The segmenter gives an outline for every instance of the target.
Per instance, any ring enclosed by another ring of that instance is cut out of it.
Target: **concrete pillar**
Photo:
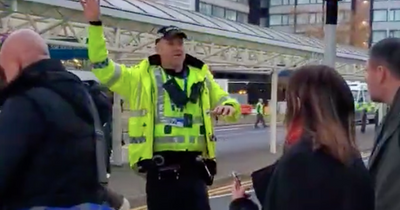
[[[269,106],[270,112],[270,152],[274,154],[276,153],[276,148],[277,124],[277,101],[278,81],[278,73],[279,73],[277,69],[276,69],[272,72],[271,79],[271,98]]]

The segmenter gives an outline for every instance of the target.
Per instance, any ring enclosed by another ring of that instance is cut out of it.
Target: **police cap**
[[[162,39],[172,39],[178,37],[178,38],[187,39],[187,35],[178,27],[174,26],[163,26],[165,27],[161,27],[157,32],[157,33],[159,36],[160,37],[156,39],[156,44]]]

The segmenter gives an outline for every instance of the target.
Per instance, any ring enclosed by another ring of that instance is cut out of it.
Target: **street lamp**
[[[341,1],[339,0],[324,0],[325,6],[326,4],[325,11],[326,16],[325,19],[324,35],[325,41],[324,62],[324,64],[330,66],[334,68],[335,67],[336,51],[336,31],[338,15],[338,1]]]

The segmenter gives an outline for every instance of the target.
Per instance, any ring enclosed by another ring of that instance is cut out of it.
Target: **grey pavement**
[[[263,129],[255,129],[249,125],[239,125],[235,126],[225,126],[216,128],[216,135],[218,139],[217,147],[218,174],[216,177],[216,182],[228,179],[232,171],[236,171],[240,174],[248,174],[255,170],[265,166],[271,164],[280,156],[280,152],[272,155],[269,151],[269,128]],[[145,180],[132,172],[127,166],[114,168],[111,176],[110,187],[116,191],[126,196],[131,202],[134,207],[143,204],[143,199],[145,195]],[[359,131],[359,126],[357,129],[357,142],[361,151],[369,150],[373,146],[374,126],[368,126],[366,133],[362,134]],[[277,128],[277,142],[278,146],[282,144],[284,140],[285,130],[282,126]]]

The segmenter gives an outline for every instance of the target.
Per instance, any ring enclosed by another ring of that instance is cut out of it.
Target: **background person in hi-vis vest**
[[[259,98],[258,103],[256,105],[256,121],[254,127],[257,128],[258,128],[258,123],[260,123],[260,121],[265,129],[267,127],[264,119],[264,106],[263,99],[261,98]]]
[[[135,66],[129,67],[116,63],[109,58],[104,37],[98,0],[82,0],[85,18],[90,22],[89,31],[89,42],[88,46],[89,58],[93,65],[93,72],[99,80],[113,91],[119,94],[129,101],[130,110],[129,127],[129,161],[131,167],[141,173],[146,174],[147,179],[146,188],[148,210],[210,210],[206,185],[211,185],[216,171],[215,151],[216,139],[213,133],[212,115],[220,115],[223,120],[234,121],[238,119],[240,114],[240,104],[221,88],[214,80],[208,66],[201,61],[185,53],[183,42],[187,35],[177,27],[171,26],[163,27],[158,31],[160,36],[156,41],[156,54],[145,59]]]

